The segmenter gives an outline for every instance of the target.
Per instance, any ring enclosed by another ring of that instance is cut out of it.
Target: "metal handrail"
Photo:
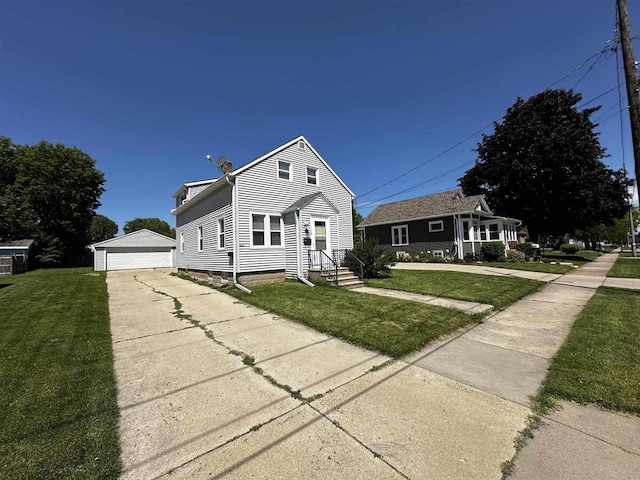
[[[345,258],[348,256],[354,259],[358,262],[359,266],[359,275],[358,274],[358,272],[353,272],[360,277],[359,278],[362,280],[364,279],[364,262],[362,261],[349,250],[346,250],[346,253]]]
[[[338,274],[339,264],[337,263],[322,250],[308,250],[308,264],[309,268],[313,268],[319,265],[321,273],[324,273],[332,278],[329,282],[338,285]]]

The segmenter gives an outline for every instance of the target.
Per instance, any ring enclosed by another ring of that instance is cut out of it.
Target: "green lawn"
[[[83,269],[40,270],[19,275],[0,277],[0,479],[117,478],[120,468],[117,428],[118,413],[113,367],[105,274]]]
[[[628,278],[640,278],[640,258],[627,257],[619,256],[612,268],[609,272],[607,276],[611,277]]]
[[[542,394],[583,403],[594,403],[607,408],[640,414],[640,323],[637,318],[640,307],[640,293],[627,291],[601,288],[587,305],[576,321],[564,344],[553,359],[548,376],[543,384]]]
[[[535,262],[483,262],[481,263],[470,263],[467,265],[474,266],[493,267],[536,272],[558,274],[563,274],[575,269],[568,265],[564,265]]]
[[[300,283],[287,282],[252,287],[253,295],[248,295],[236,289],[224,290],[235,297],[269,311],[369,349],[375,350],[396,358],[416,350],[440,337],[451,333],[480,319],[458,311],[409,301],[354,292],[343,289],[325,286],[318,286],[311,288]]]
[[[407,291],[489,304],[498,309],[502,309],[524,296],[534,292],[546,283],[521,278],[443,271],[427,271],[393,270],[390,278],[365,280],[368,286]]]

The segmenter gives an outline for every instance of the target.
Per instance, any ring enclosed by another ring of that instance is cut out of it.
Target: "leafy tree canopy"
[[[89,229],[96,208],[100,205],[99,198],[103,192],[104,174],[95,168],[95,160],[77,148],[43,141],[33,146],[15,145],[9,138],[0,136],[0,233],[0,238],[10,240],[25,238],[33,238],[36,259],[45,266],[61,265],[69,262],[72,257],[82,253],[90,240]]]
[[[136,218],[126,222],[123,228],[125,234],[131,233],[143,229],[147,229],[175,239],[175,230],[165,221],[155,217],[149,218]]]
[[[116,222],[103,215],[98,214],[93,217],[90,229],[91,242],[96,243],[113,238],[117,235],[119,228]]]
[[[570,90],[547,90],[526,100],[519,98],[507,111],[502,123],[494,123],[494,134],[484,136],[478,146],[476,163],[459,181],[465,194],[484,194],[492,208],[500,214],[522,219],[529,229],[532,239],[537,239],[539,235],[560,235],[580,229],[584,230],[601,223],[609,225],[624,214],[628,204],[627,184],[623,172],[609,169],[601,161],[605,154],[589,116],[600,107],[580,110],[576,107],[582,96]]]

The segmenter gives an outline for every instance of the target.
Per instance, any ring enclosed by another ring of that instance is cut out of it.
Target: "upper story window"
[[[251,233],[252,246],[257,247],[273,247],[282,246],[282,217],[278,215],[252,214]]]
[[[298,148],[301,150],[306,150],[306,145],[304,141],[300,140],[299,142],[298,140]]]
[[[307,184],[313,185],[317,185],[318,183],[318,169],[313,167],[306,167],[306,180]]]
[[[436,221],[430,221],[429,224],[429,232],[439,232],[444,231],[444,229],[443,220],[440,220]]]
[[[392,246],[401,246],[409,244],[408,237],[408,225],[400,225],[398,226],[394,226],[391,228],[392,232]]]
[[[286,161],[279,160],[278,163],[278,178],[286,180],[291,180],[291,164],[288,162],[284,162]]]
[[[225,247],[225,231],[224,218],[220,218],[219,220],[218,218],[218,248],[221,249]]]

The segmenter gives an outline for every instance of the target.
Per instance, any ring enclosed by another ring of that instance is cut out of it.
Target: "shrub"
[[[527,242],[523,243],[519,243],[515,245],[515,250],[521,252],[525,255],[525,258],[530,258],[534,257],[538,255],[538,249],[534,248],[532,243],[530,242]]]
[[[563,244],[560,246],[560,250],[562,253],[569,254],[574,254],[578,253],[581,249],[578,245],[574,244]]]
[[[526,261],[526,255],[524,252],[517,249],[509,249],[511,250],[507,250],[506,255],[508,261],[511,262],[522,262]]]
[[[364,263],[363,272],[365,278],[374,278],[389,277],[391,274],[390,266],[394,263],[393,255],[379,246],[377,238],[372,238],[362,242],[358,242],[353,248],[352,253]],[[358,262],[352,257],[348,255],[345,259],[346,266],[354,271],[359,271],[360,266]]]
[[[505,245],[501,242],[488,242],[481,245],[481,254],[484,261],[492,262],[497,261],[504,256],[505,252]]]

